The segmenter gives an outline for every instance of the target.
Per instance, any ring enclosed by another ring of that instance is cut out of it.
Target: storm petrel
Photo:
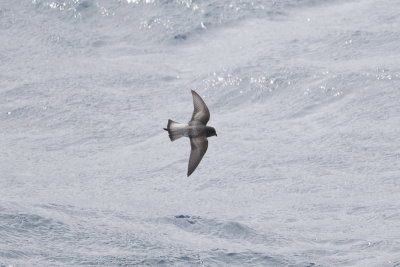
[[[206,137],[217,136],[215,128],[206,125],[210,118],[210,113],[207,106],[203,100],[195,91],[191,90],[193,99],[194,109],[192,117],[190,121],[186,124],[176,122],[169,119],[167,127],[163,129],[168,131],[170,140],[174,141],[184,136],[190,138],[191,148],[190,158],[189,159],[187,176],[191,175],[199,164],[201,160],[206,152],[208,147],[208,141]]]

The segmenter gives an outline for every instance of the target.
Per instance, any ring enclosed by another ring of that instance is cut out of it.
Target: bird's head
[[[207,127],[207,137],[216,136],[217,136],[217,134],[215,128],[211,127]]]

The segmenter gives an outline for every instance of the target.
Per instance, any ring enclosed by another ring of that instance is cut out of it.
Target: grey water
[[[400,266],[400,7],[395,0],[286,0],[282,1],[202,0],[20,0],[0,0],[0,266],[364,266]],[[193,108],[190,90],[196,90],[203,98],[211,112],[210,124],[216,128],[219,137],[210,138],[208,151],[196,171],[187,179],[186,172],[190,149],[189,140],[181,139],[172,143],[163,129],[170,118],[179,122],[189,122]]]

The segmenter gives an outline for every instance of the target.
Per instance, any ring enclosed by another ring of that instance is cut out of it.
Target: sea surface
[[[0,0],[0,266],[300,266],[353,266],[400,267],[400,6],[398,0],[285,0],[281,1],[205,0]],[[190,90],[195,90],[203,97],[211,112],[210,125],[216,128],[219,137],[209,137],[209,148],[198,168],[190,177],[186,177],[190,147],[188,139],[183,138],[171,143],[164,129],[169,118],[184,123],[190,119],[193,109]]]

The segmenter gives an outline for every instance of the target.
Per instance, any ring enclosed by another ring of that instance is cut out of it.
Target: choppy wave
[[[34,0],[30,1],[3,1],[0,6],[0,235],[0,266],[271,266],[399,266],[399,167],[400,83],[399,54],[400,28],[399,9],[394,1],[327,1],[305,0],[268,1],[160,1],[154,0],[132,1],[75,0],[65,1]],[[168,118],[183,122],[188,121],[192,111],[190,89],[196,90],[205,100],[211,111],[211,125],[217,129],[219,138],[210,138],[208,152],[191,178],[185,176],[189,151],[187,139],[170,143],[163,129]]]

